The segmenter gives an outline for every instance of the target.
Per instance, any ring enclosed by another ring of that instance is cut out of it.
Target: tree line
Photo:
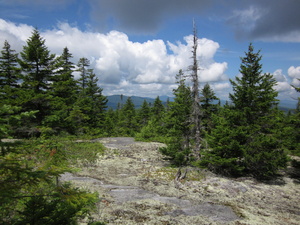
[[[41,137],[43,141],[54,136],[74,136],[89,135],[94,137],[107,136],[130,136],[142,141],[158,141],[166,143],[166,147],[159,150],[170,159],[174,165],[204,167],[217,173],[229,176],[241,176],[248,175],[261,179],[268,179],[277,175],[279,170],[286,168],[290,155],[300,155],[300,97],[295,109],[286,114],[278,109],[278,93],[275,89],[276,81],[272,74],[263,73],[261,61],[262,57],[260,51],[256,51],[251,43],[243,58],[241,57],[240,76],[230,80],[234,91],[229,96],[230,101],[223,105],[207,82],[200,90],[198,86],[197,36],[195,30],[192,56],[191,74],[184,74],[181,69],[176,76],[177,88],[173,89],[174,101],[168,101],[165,106],[158,96],[151,106],[145,99],[141,108],[136,109],[130,97],[115,110],[107,108],[107,98],[103,94],[98,79],[87,58],[80,58],[76,65],[72,61],[72,55],[66,47],[62,50],[62,54],[58,56],[51,54],[39,32],[36,28],[19,54],[5,41],[0,57],[0,139],[11,137],[20,138],[33,138]],[[16,147],[0,141],[1,147],[0,169],[3,176],[1,181],[2,193],[1,199],[7,203],[7,208],[1,208],[7,217],[13,217],[11,203],[17,204],[13,199],[25,190],[37,190],[18,186],[7,186],[7,181],[19,181],[29,185],[31,181],[45,185],[49,181],[48,177],[54,177],[66,171],[65,166],[52,159],[53,155],[65,158],[64,150],[52,146],[45,149],[45,145],[36,148],[48,151],[51,163],[46,160],[44,169],[37,171],[35,166],[29,168],[24,159],[32,158],[32,151],[27,151],[24,145]],[[62,197],[56,190],[56,198],[50,200],[44,196],[31,197],[22,207],[24,216],[33,207],[27,204],[34,204],[58,206],[63,210],[71,206],[59,204]],[[92,197],[80,192],[80,201],[70,213],[75,219],[78,212],[85,210],[86,205],[94,201]],[[69,186],[63,189],[73,193]],[[79,78],[75,80],[74,73],[77,73]],[[55,190],[62,187],[53,185]],[[293,87],[299,92],[299,88]]]
[[[117,110],[107,109],[107,98],[102,93],[103,89],[98,86],[98,77],[90,66],[89,60],[81,57],[76,65],[72,61],[72,55],[66,46],[63,50],[62,54],[58,56],[51,54],[39,32],[36,28],[23,47],[23,51],[18,54],[12,49],[9,43],[5,41],[0,57],[0,67],[1,107],[12,107],[13,115],[20,115],[31,114],[26,117],[22,116],[17,122],[10,121],[7,136],[24,137],[70,134],[75,135],[88,134],[102,136],[133,136],[144,140],[148,139],[168,142],[168,147],[161,151],[170,156],[176,164],[186,164],[196,161],[218,171],[236,175],[252,171],[275,170],[270,168],[260,168],[264,162],[271,162],[277,160],[276,164],[284,166],[286,162],[284,151],[299,152],[299,102],[295,110],[286,115],[278,109],[277,91],[275,89],[276,82],[272,74],[263,74],[260,51],[255,52],[252,43],[241,59],[240,76],[230,81],[234,92],[229,94],[230,102],[223,106],[208,83],[200,91],[198,87],[197,36],[194,31],[193,62],[191,66],[192,75],[188,77],[181,69],[176,76],[178,87],[173,90],[174,101],[169,101],[165,107],[158,96],[151,107],[146,100],[140,109],[136,109],[130,98],[121,106]],[[73,78],[75,71],[78,75],[78,79]]]

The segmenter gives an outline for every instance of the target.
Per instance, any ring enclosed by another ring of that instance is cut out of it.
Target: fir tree
[[[150,114],[151,110],[149,104],[146,100],[144,100],[142,105],[138,112],[138,117],[139,123],[141,127],[145,126],[148,122],[150,118]]]
[[[20,65],[24,73],[23,80],[23,86],[30,89],[33,89],[35,94],[45,93],[44,92],[49,89],[50,85],[50,81],[52,80],[53,70],[53,60],[55,56],[54,54],[50,54],[50,52],[46,46],[45,41],[40,35],[39,31],[36,29],[32,32],[32,36],[27,40],[27,44],[23,47],[23,51],[20,53],[21,55]]]
[[[80,73],[80,77],[78,81],[80,87],[83,91],[85,89],[87,84],[88,68],[90,65],[90,63],[88,59],[86,58],[80,58],[78,63],[77,65],[78,69],[76,70]]]
[[[129,97],[128,97],[123,107],[120,111],[120,118],[119,122],[120,132],[124,135],[129,136],[133,136],[134,134],[137,130],[138,126],[136,118],[136,113],[135,106],[131,98]]]
[[[165,110],[164,105],[163,105],[161,100],[160,99],[158,95],[155,99],[154,104],[153,102],[153,107],[151,109],[152,117],[156,120],[158,121],[162,119],[163,114]]]
[[[0,62],[0,84],[1,90],[4,86],[15,87],[19,87],[18,82],[20,70],[17,66],[18,66],[18,54],[13,50],[7,40],[4,43],[3,50],[1,51]]]
[[[90,118],[89,123],[92,127],[96,128],[102,126],[105,118],[104,117],[104,113],[106,108],[107,108],[106,104],[108,100],[107,99],[102,93],[103,89],[98,86],[98,82],[99,80],[96,75],[92,69],[90,69],[89,71],[88,69],[87,81],[85,93],[87,99],[88,98],[89,99],[90,109],[88,113]]]
[[[202,116],[202,121],[203,127],[206,132],[210,133],[213,126],[212,121],[212,114],[217,113],[219,106],[218,104],[212,102],[219,100],[220,99],[216,97],[214,92],[211,88],[209,84],[207,82],[201,91],[201,95],[202,95],[200,102],[201,102],[202,113],[201,118]]]
[[[39,111],[36,116],[36,125],[42,125],[42,121],[49,112],[50,105],[49,100],[49,95],[47,91],[50,89],[52,79],[53,71],[53,67],[54,59],[55,55],[50,53],[45,44],[45,40],[41,37],[39,32],[36,28],[32,33],[32,36],[27,40],[27,44],[23,48],[23,50],[20,54],[22,59],[19,61],[23,73],[22,76],[23,81],[22,86],[25,90],[22,94],[23,102],[23,106],[26,111],[37,110]]]
[[[15,105],[17,100],[18,96],[17,92],[19,87],[18,80],[20,77],[20,68],[18,68],[18,54],[15,53],[15,50],[12,50],[10,45],[7,40],[4,43],[3,50],[1,51],[0,62],[0,90],[1,90],[0,94],[1,104],[4,104]]]
[[[66,121],[66,119],[70,114],[73,105],[76,100],[77,84],[74,78],[73,73],[75,65],[71,61],[72,55],[69,51],[68,48],[64,48],[62,55],[61,55],[55,59],[55,65],[54,63],[55,72],[52,78],[51,91],[51,113],[46,119],[45,124],[57,130],[62,130],[72,132],[69,128],[72,127],[69,122]]]
[[[173,89],[173,93],[175,97],[174,101],[169,103],[169,109],[166,114],[163,120],[166,134],[167,138],[167,147],[161,149],[162,153],[169,156],[175,164],[180,165],[184,165],[190,163],[190,159],[191,147],[192,144],[190,116],[192,109],[192,104],[193,100],[190,88],[186,86],[182,70],[180,70],[176,77],[178,85],[177,89]]]
[[[262,68],[260,52],[255,53],[251,43],[245,57],[241,58],[242,62],[240,70],[242,77],[236,77],[236,81],[231,80],[234,92],[229,96],[234,105],[225,107],[222,117],[216,119],[216,129],[212,130],[210,141],[212,149],[206,158],[202,163],[206,162],[209,165],[213,165],[214,169],[234,175],[240,175],[245,173],[249,173],[258,178],[269,178],[275,175],[279,168],[286,166],[286,159],[278,133],[280,129],[279,124],[280,113],[276,106],[277,102],[276,97],[278,93],[274,90],[275,80],[271,74],[262,74],[261,68]]]

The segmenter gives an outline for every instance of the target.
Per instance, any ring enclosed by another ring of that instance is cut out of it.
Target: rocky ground
[[[97,191],[100,197],[98,209],[94,216],[98,221],[105,221],[109,224],[203,224],[300,224],[300,197],[299,180],[286,175],[271,183],[262,183],[250,178],[231,179],[218,176],[207,171],[193,168],[183,168],[182,173],[187,169],[187,177],[179,182],[174,181],[178,168],[172,168],[167,160],[157,151],[163,144],[155,143],[134,142],[133,138],[103,138],[94,141],[103,143],[107,149],[104,155],[100,157],[94,165],[85,166],[78,174],[64,174],[60,180],[70,181],[75,185],[93,191]]]

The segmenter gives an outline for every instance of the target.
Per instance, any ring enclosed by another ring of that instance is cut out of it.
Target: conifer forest
[[[94,161],[105,149],[100,143],[84,142],[78,144],[76,140],[91,140],[102,137],[132,137],[139,141],[148,142],[152,141],[164,143],[165,147],[158,148],[160,152],[170,161],[173,167],[179,168],[188,166],[205,169],[222,176],[234,178],[246,176],[250,176],[259,181],[272,180],[289,166],[300,168],[299,161],[293,160],[294,155],[300,157],[300,97],[294,109],[285,112],[279,109],[278,93],[275,88],[276,81],[272,74],[263,72],[262,55],[251,42],[240,59],[240,76],[230,80],[233,89],[226,104],[222,104],[209,83],[199,85],[198,77],[197,46],[197,34],[194,32],[194,44],[191,50],[192,64],[188,73],[181,69],[176,75],[176,87],[173,91],[174,99],[163,103],[158,96],[152,105],[145,100],[140,108],[136,107],[130,97],[115,109],[107,106],[108,100],[101,87],[101,74],[96,74],[87,58],[80,58],[78,62],[74,62],[72,54],[66,46],[59,55],[54,55],[48,49],[39,31],[35,28],[20,52],[16,52],[7,39],[3,44],[0,54],[0,173],[0,224],[76,224],[80,218],[88,218],[99,196],[66,183],[61,183],[58,178],[63,173],[76,171],[78,160]],[[89,224],[106,224],[94,221],[91,217]],[[298,91],[300,96],[300,87],[293,87]]]

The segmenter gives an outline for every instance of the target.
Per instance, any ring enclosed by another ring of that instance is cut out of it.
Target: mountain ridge
[[[132,101],[135,106],[135,108],[141,108],[142,104],[145,99],[150,105],[153,105],[155,98],[147,97],[136,96],[116,95],[108,95],[110,96],[106,96],[108,100],[107,106],[110,108],[114,110],[118,108],[118,106],[124,105],[129,97],[130,97]],[[291,110],[295,110],[296,106],[296,101],[289,101],[283,100],[279,102],[279,109],[283,111],[287,112]],[[168,101],[173,101],[175,97],[163,96],[158,96],[164,105],[166,105]],[[221,100],[221,104],[224,105],[226,102],[226,100]]]

